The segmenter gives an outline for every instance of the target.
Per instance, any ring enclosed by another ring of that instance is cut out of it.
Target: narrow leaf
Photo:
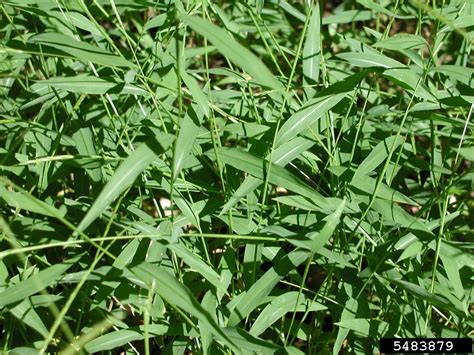
[[[182,15],[181,19],[195,31],[206,38],[224,55],[235,64],[239,66],[249,74],[253,76],[257,82],[267,87],[279,90],[283,89],[282,85],[262,62],[259,58],[248,49],[239,43],[229,34],[224,30],[206,20],[199,17]]]
[[[306,38],[303,50],[303,72],[305,85],[315,85],[318,81],[319,77],[321,54],[321,50],[320,46],[321,42],[321,17],[318,2],[313,7],[310,21],[308,25]],[[305,93],[307,98],[312,98],[316,91],[314,88],[305,88]]]
[[[75,76],[73,77],[58,77],[40,81],[32,85],[31,89],[35,94],[42,95],[46,93],[49,87],[76,93],[92,94],[96,94],[96,95],[108,93],[122,94],[143,95],[148,93],[143,89],[128,83],[118,81],[112,78],[89,76]]]
[[[397,280],[390,278],[386,278],[391,282],[412,294],[413,295],[429,302],[430,303],[443,307],[450,307],[451,305],[449,301],[445,298],[441,296],[432,293],[418,285],[402,280]]]
[[[167,149],[171,144],[172,140],[171,136],[166,135],[162,137],[160,144],[154,140],[142,144],[131,154],[123,161],[110,180],[101,192],[78,226],[77,230],[84,231],[94,220],[100,216],[104,209],[108,207],[112,201],[116,198],[130,186],[147,166],[157,158],[157,154]]]
[[[423,47],[427,45],[426,40],[422,37],[418,35],[406,34],[397,34],[394,36],[389,37],[374,44],[374,47],[379,48],[383,48],[393,50],[415,49]]]
[[[185,69],[181,71],[181,77],[184,82],[190,91],[193,98],[195,100],[203,114],[207,117],[209,117],[209,106],[208,99],[199,85],[196,79],[192,76],[186,73]]]
[[[309,251],[295,250],[277,261],[273,267],[269,270],[259,279],[245,292],[239,295],[234,301],[234,306],[229,317],[228,322],[228,326],[236,326],[241,320],[247,316],[260,304],[261,300],[271,292],[278,282],[282,279],[291,271],[303,263],[309,256]]]
[[[328,308],[316,302],[310,302],[305,299],[304,295],[300,295],[299,292],[294,291],[281,294],[283,295],[277,297],[268,305],[264,309],[257,318],[249,331],[251,335],[257,336],[264,332],[268,328],[279,319],[296,308],[296,310],[304,312],[309,311],[315,311],[327,309]],[[298,304],[296,303],[299,298]]]
[[[132,268],[132,272],[137,275],[140,279],[148,285],[155,284],[155,290],[166,302],[179,308],[195,317],[211,331],[218,339],[223,341],[228,346],[235,351],[237,347],[233,342],[217,324],[208,312],[202,307],[188,288],[181,283],[172,275],[168,272],[149,263],[144,263]]]
[[[145,339],[144,330],[144,325],[139,327],[131,327],[127,329],[122,329],[102,335],[87,343],[84,347],[87,352],[91,353],[95,353],[103,351],[112,350],[131,342]],[[147,330],[150,336],[156,336],[165,334],[169,327],[167,325],[155,324],[149,324]]]
[[[406,66],[399,62],[384,55],[381,54],[367,53],[349,52],[347,53],[341,53],[336,56],[340,58],[349,62],[351,65],[361,67],[380,67],[389,69],[392,68],[402,68]]]
[[[46,45],[62,51],[80,60],[100,64],[106,66],[131,67],[135,67],[135,65],[126,60],[103,49],[85,42],[81,42],[62,34],[51,32],[39,34],[30,37],[29,42],[33,43]]]
[[[9,287],[6,290],[2,291],[2,296],[0,299],[0,308],[24,299],[48,287],[60,279],[63,274],[76,262],[78,258],[74,258],[74,262],[71,260],[60,264],[56,264],[49,267],[16,284]]]
[[[323,247],[324,247],[327,242],[332,235],[335,229],[339,223],[342,212],[346,203],[345,197],[339,205],[336,210],[332,214],[328,216],[327,220],[322,230],[312,238],[313,240],[311,248],[311,252],[314,253]]]
[[[283,187],[291,191],[295,192],[312,199],[318,206],[328,206],[327,200],[316,191],[308,186],[302,181],[286,169],[278,165],[272,164],[269,180],[272,184]],[[223,162],[248,173],[262,180],[264,179],[264,164],[263,159],[252,155],[239,149],[220,148],[218,151],[219,156]]]
[[[318,97],[311,100],[301,109],[289,118],[282,126],[278,133],[276,144],[279,145],[291,139],[312,125],[328,111],[338,103],[345,97],[346,93],[342,93],[334,95]]]
[[[381,141],[372,149],[370,153],[359,166],[356,171],[354,175],[364,174],[368,174],[377,168],[388,156],[390,152],[394,150],[404,142],[403,137],[391,136]]]
[[[184,165],[185,160],[189,155],[191,151],[199,131],[199,128],[187,113],[182,120],[181,123],[176,143],[174,158],[173,163],[173,175],[175,179],[178,177]]]
[[[12,314],[19,320],[26,325],[30,327],[35,330],[45,338],[49,333],[41,318],[36,311],[34,307],[29,299],[24,299],[21,303],[10,309],[10,313]]]
[[[9,205],[15,208],[21,209],[51,217],[55,217],[59,219],[63,218],[65,213],[46,203],[25,192],[21,192],[11,191],[7,190],[3,185],[0,185],[0,197]],[[7,184],[4,179],[0,179],[0,182]]]

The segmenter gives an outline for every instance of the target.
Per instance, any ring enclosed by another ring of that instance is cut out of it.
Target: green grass
[[[377,352],[380,337],[472,337],[474,192],[474,153],[473,120],[474,93],[473,44],[474,3],[462,1],[249,1],[235,2],[187,1],[71,0],[45,1],[5,0],[0,5],[0,352],[13,354],[76,353],[275,353],[344,354]]]

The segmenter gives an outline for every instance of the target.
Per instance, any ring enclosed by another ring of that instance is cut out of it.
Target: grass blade
[[[178,177],[184,165],[185,160],[190,154],[199,131],[199,127],[190,116],[189,114],[186,114],[182,120],[181,125],[177,139],[173,163],[173,175],[176,179]]]
[[[245,292],[241,294],[233,301],[234,306],[228,319],[228,326],[235,326],[244,318],[250,314],[273,289],[279,281],[285,277],[288,273],[296,268],[306,260],[310,254],[310,251],[295,250],[277,261],[273,267],[269,270],[260,278]]]
[[[103,210],[107,208],[113,200],[128,188],[143,171],[147,167],[156,159],[159,154],[167,149],[172,144],[172,137],[168,136],[163,136],[159,144],[155,139],[141,145],[131,154],[124,161],[115,172],[113,176],[109,181],[77,227],[77,231],[83,231],[97,218],[102,214]]]
[[[9,287],[2,292],[2,296],[0,299],[0,307],[4,307],[24,299],[43,290],[58,281],[67,270],[79,259],[77,257],[60,264],[53,265],[22,281]]]
[[[307,35],[303,50],[303,73],[305,85],[314,85],[318,83],[320,67],[321,53],[321,17],[318,2],[312,8],[311,17],[307,31]],[[307,98],[312,98],[316,91],[314,88],[305,88],[305,94]]]
[[[351,65],[365,68],[366,67],[380,67],[388,69],[395,68],[404,68],[405,65],[393,59],[386,56],[380,54],[351,52],[346,53],[341,53],[336,56],[350,63]]]
[[[182,284],[173,276],[169,273],[149,263],[143,263],[131,269],[142,280],[149,285],[154,283],[156,288],[156,292],[165,300],[170,304],[180,308],[197,318],[203,324],[220,340],[222,341],[234,351],[239,349],[226,334],[217,324],[207,311],[202,308],[202,307],[192,294],[187,287]]]
[[[91,44],[75,40],[75,39],[65,35],[57,33],[50,32],[35,35],[29,38],[29,42],[32,43],[45,45],[54,48],[85,62],[90,62],[106,66],[113,66],[134,68],[135,65],[121,57],[115,55],[109,52]]]
[[[328,111],[342,100],[347,94],[343,93],[334,95],[318,97],[309,101],[304,107],[289,118],[282,126],[277,137],[277,146],[293,138],[298,134],[305,130],[319,119]]]
[[[222,29],[206,20],[198,17],[182,15],[181,19],[196,32],[205,37],[225,56],[232,62],[239,66],[249,74],[259,83],[267,87],[278,90],[282,90],[283,86],[275,77],[267,67],[263,64],[259,58],[248,49],[239,43],[229,34]]]

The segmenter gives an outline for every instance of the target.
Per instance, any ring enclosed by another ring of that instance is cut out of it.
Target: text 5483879
[[[412,338],[408,339],[398,338],[382,338],[380,341],[380,352],[383,353],[473,353],[473,343],[471,338],[440,338],[436,339],[430,338]]]

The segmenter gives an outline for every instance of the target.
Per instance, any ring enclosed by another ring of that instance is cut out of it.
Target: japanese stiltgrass
[[[474,146],[472,115],[474,100],[473,44],[474,3],[462,1],[273,1],[127,1],[123,0],[65,1],[6,0],[0,5],[0,352],[13,354],[76,353],[310,353],[377,353],[380,337],[472,337],[474,190]]]

